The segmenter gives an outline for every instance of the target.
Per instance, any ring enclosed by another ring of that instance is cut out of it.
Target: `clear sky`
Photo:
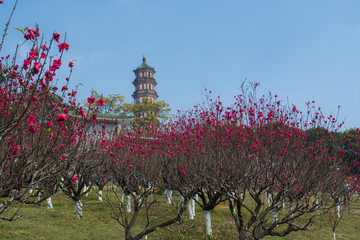
[[[158,85],[156,89],[161,100],[165,100],[173,110],[187,110],[204,99],[202,92],[205,87],[221,97],[226,104],[233,103],[233,96],[239,93],[239,87],[244,79],[261,84],[259,90],[263,93],[271,92],[303,109],[306,101],[313,100],[322,108],[325,114],[336,113],[338,104],[341,106],[340,119],[346,118],[346,128],[360,127],[360,1],[356,0],[258,0],[254,1],[232,0],[106,0],[99,1],[90,0],[19,0],[6,43],[7,48],[3,52],[10,51],[21,39],[20,33],[12,28],[17,27],[33,27],[35,23],[39,24],[41,32],[50,37],[53,32],[66,33],[70,48],[65,57],[65,61],[76,59],[72,80],[72,86],[82,83],[79,89],[79,98],[85,100],[92,88],[105,95],[115,93],[119,93],[125,96],[128,103],[132,100],[134,74],[132,70],[141,65],[143,53],[147,58],[147,63],[158,71],[155,75]],[[5,0],[0,7],[0,24],[4,25],[10,13],[14,0]]]

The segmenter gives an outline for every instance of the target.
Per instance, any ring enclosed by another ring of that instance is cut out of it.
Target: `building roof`
[[[153,68],[148,65],[147,66],[145,55],[143,57],[143,62],[139,67],[132,71],[136,72],[141,69],[149,69],[155,72],[154,68]]]

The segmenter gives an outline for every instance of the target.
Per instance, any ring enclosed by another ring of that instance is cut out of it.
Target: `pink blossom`
[[[46,71],[45,74],[45,80],[48,81],[52,81],[53,79],[53,75],[55,74],[50,71]]]
[[[32,126],[36,124],[36,117],[32,115],[30,115],[28,116],[28,120],[27,124],[31,126]]]
[[[72,61],[69,62],[69,67],[72,68],[73,68],[74,64],[74,62]]]
[[[55,59],[53,62],[53,66],[57,68],[59,68],[61,65],[62,64],[61,59]]]
[[[67,154],[62,154],[61,156],[61,160],[65,160],[67,156]]]
[[[12,153],[11,152],[10,156],[16,156],[18,152],[21,148],[21,147],[22,146],[18,145],[14,147]]]
[[[30,126],[27,132],[34,133],[36,133],[39,129],[40,128],[39,125],[34,125],[36,126]]]
[[[37,29],[28,28],[27,31],[28,32],[24,34],[24,38],[27,40],[31,39],[32,40],[36,39],[35,38],[40,36],[40,35]]]
[[[87,101],[89,104],[93,104],[95,102],[95,98],[93,97],[89,97],[88,99],[87,97]]]
[[[54,40],[59,43],[59,39],[61,35],[57,32],[56,31],[53,35],[53,40]]]
[[[28,65],[32,64],[30,63],[32,62],[28,59],[25,59],[23,62],[23,66],[24,70],[27,70],[28,69]]]
[[[65,91],[68,90],[68,86],[64,85],[61,90],[61,91]]]
[[[68,43],[64,42],[58,45],[59,51],[60,52],[64,50],[65,48],[66,52],[68,50],[70,45]]]
[[[103,174],[101,174],[101,180],[104,184],[105,181],[105,178]]]
[[[76,175],[72,178],[71,182],[72,186],[77,180],[77,175]]]
[[[41,66],[39,62],[35,62],[35,63],[31,71],[32,71],[33,74],[38,74],[40,71]]]
[[[37,58],[38,54],[37,49],[33,48],[30,50],[29,57],[30,60]]]
[[[83,116],[85,119],[87,117],[86,112],[81,108],[80,107],[78,114]]]
[[[44,59],[45,59],[47,55],[45,54],[47,53],[42,52],[41,54],[41,58]]]
[[[103,106],[105,102],[103,99],[101,99],[97,101],[97,105],[99,106]]]
[[[68,115],[64,113],[60,114],[56,119],[56,121],[60,123],[61,122],[62,122],[67,119],[68,119]]]

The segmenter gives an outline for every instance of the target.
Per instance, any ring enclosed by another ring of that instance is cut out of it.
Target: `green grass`
[[[95,193],[90,193],[89,197],[83,197],[83,217],[80,221],[74,218],[74,207],[69,198],[58,192],[53,198],[54,210],[48,210],[45,202],[41,206],[31,205],[26,206],[24,210],[24,216],[15,222],[0,221],[0,239],[124,239],[124,232],[121,226],[114,220],[110,218],[111,211],[107,203],[98,201]],[[186,219],[186,213],[184,216],[185,221],[181,224],[175,224],[163,229],[160,229],[148,235],[148,239],[211,239],[204,235],[204,217],[201,209],[197,207],[195,220],[190,220]],[[232,220],[227,205],[223,204],[211,212],[213,233],[212,239],[237,239],[237,234],[236,227],[227,223]],[[344,213],[342,221],[337,229],[337,239],[360,239],[360,203],[358,200],[352,207],[349,212]],[[325,217],[322,222],[314,227],[324,226],[321,229],[304,231],[292,233],[281,239],[332,239],[332,232],[330,224]],[[173,210],[166,203],[165,196],[159,196],[154,196],[159,200],[159,204],[153,209],[152,214],[154,224],[160,217],[171,217]],[[141,224],[144,222],[140,215],[139,224],[135,226],[134,232],[142,231]],[[267,237],[267,240],[280,239],[276,237]],[[178,201],[178,197],[174,196],[175,201]]]

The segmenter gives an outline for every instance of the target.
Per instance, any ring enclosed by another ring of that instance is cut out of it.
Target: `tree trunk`
[[[37,196],[36,201],[40,201],[41,196],[41,192],[39,192]]]
[[[284,197],[282,200],[282,210],[284,210],[286,206],[286,200]]]
[[[125,230],[125,239],[128,240],[133,240],[134,239],[131,235],[130,229],[127,227]],[[128,195],[127,196],[128,198]]]
[[[184,198],[180,193],[180,203],[181,205],[184,201]]]
[[[173,190],[167,189],[166,188],[167,199],[167,203],[170,204],[172,203],[172,198]]]
[[[122,188],[120,186],[121,192],[120,201],[123,205],[124,199],[124,192]]]
[[[195,217],[196,214],[195,209],[195,200],[193,199],[191,199],[191,209],[193,217]]]
[[[230,204],[234,206],[234,200],[235,199],[231,198],[228,200],[232,203]],[[232,211],[234,215],[236,215],[236,211],[235,206]]]
[[[53,209],[53,206],[51,197],[48,197],[47,200],[47,208],[49,209]]]
[[[338,201],[336,204],[336,210],[337,218],[340,218],[340,204]]]
[[[277,221],[278,221],[277,212],[276,210],[273,210],[272,215],[272,223],[273,223]]]
[[[211,235],[212,231],[211,224],[211,215],[209,210],[204,210],[205,224],[206,235]]]
[[[188,219],[192,219],[190,220],[194,219],[194,217],[192,205],[192,200],[189,200],[187,204],[187,207]]]
[[[293,202],[291,199],[289,202],[289,213],[292,218],[293,216]]]
[[[103,201],[102,194],[102,190],[99,190],[98,193],[98,199],[99,201]]]
[[[131,211],[131,196],[130,195],[126,195],[126,209],[127,213],[130,213]]]
[[[75,208],[75,218],[80,219],[82,218],[82,204],[80,200],[76,200],[75,202],[74,200]]]
[[[272,194],[270,193],[267,194],[268,200],[268,206],[270,207],[272,204]]]
[[[88,189],[87,185],[84,185],[84,189],[83,192],[86,192]],[[88,196],[88,192],[84,195],[87,196]]]

